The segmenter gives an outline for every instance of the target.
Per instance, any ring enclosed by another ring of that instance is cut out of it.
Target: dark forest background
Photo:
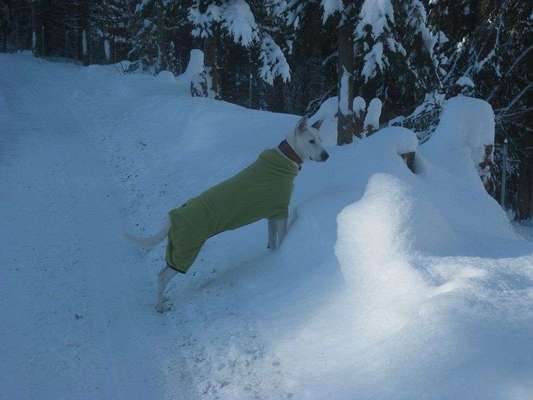
[[[201,49],[206,57],[203,90],[195,94],[212,97],[258,109],[299,114],[314,113],[325,99],[336,96],[348,107],[338,112],[338,144],[346,144],[365,133],[361,115],[352,106],[354,96],[361,96],[368,104],[374,97],[382,101],[381,125],[394,124],[408,127],[416,131],[422,142],[429,137],[437,124],[443,100],[461,93],[489,101],[495,111],[496,137],[490,180],[486,182],[487,189],[520,219],[532,217],[533,211],[533,145],[531,92],[532,88],[533,2],[516,0],[382,0],[384,19],[374,20],[369,1],[357,0],[247,0],[109,0],[97,1],[75,0],[0,0],[0,52],[30,50],[38,57],[73,61],[82,64],[114,64],[123,60],[130,60],[123,73],[138,71],[156,74],[164,69],[180,75],[187,67],[192,49]],[[500,193],[503,167],[508,177],[505,193]],[[507,154],[504,158],[504,141]]]

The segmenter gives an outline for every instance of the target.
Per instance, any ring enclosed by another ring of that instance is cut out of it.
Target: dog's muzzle
[[[329,158],[329,154],[325,151],[324,150],[321,154],[320,159],[320,161],[325,161]]]

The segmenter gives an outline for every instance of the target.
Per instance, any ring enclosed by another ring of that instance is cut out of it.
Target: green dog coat
[[[185,273],[194,262],[202,246],[207,239],[221,232],[238,228],[265,218],[269,219],[288,218],[288,207],[293,187],[293,181],[299,170],[298,166],[274,149],[270,149],[262,152],[257,160],[235,176],[209,189],[198,196],[187,201],[184,205],[169,212],[170,224],[166,254],[166,263],[179,272]]]

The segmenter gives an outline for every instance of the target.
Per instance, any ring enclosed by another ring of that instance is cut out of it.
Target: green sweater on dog
[[[293,187],[293,181],[299,170],[297,165],[285,157],[276,150],[271,149],[262,152],[257,160],[238,174],[195,197],[187,201],[184,205],[169,212],[170,224],[166,254],[166,261],[169,266],[181,272],[185,273],[193,263],[205,241],[209,238],[221,232],[238,228],[265,218],[269,219],[288,218],[288,207]]]

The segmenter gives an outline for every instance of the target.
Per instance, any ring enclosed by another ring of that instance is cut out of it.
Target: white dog
[[[185,273],[193,263],[204,242],[210,237],[223,231],[237,228],[264,218],[268,218],[268,248],[274,250],[279,247],[287,232],[288,207],[292,190],[292,182],[304,160],[325,161],[329,156],[322,145],[319,130],[322,120],[309,126],[307,117],[303,117],[297,124],[295,128],[277,148],[264,151],[254,163],[233,177],[210,189],[198,196],[189,200],[182,206],[169,212],[169,221],[156,235],[146,238],[136,238],[126,234],[126,237],[145,248],[152,247],[169,237],[166,255],[167,265],[159,273],[156,311],[163,312],[170,308],[169,302],[164,295],[167,285],[178,272]]]

